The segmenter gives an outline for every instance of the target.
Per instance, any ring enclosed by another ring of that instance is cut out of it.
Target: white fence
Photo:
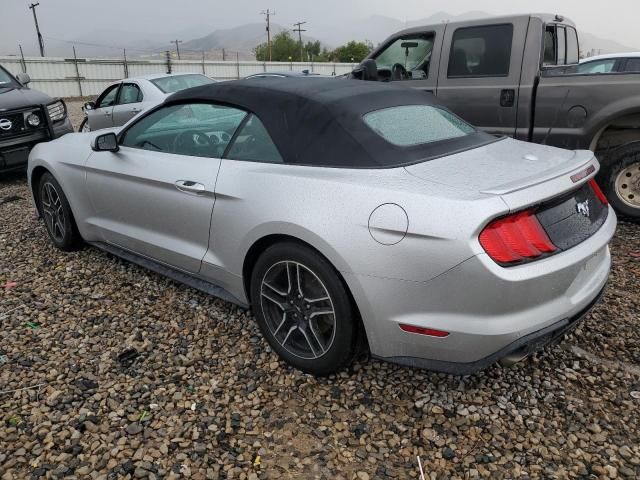
[[[137,60],[83,58],[31,57],[1,56],[0,64],[13,74],[24,72],[29,74],[32,80],[31,87],[55,97],[96,96],[110,83],[123,78],[156,73],[167,73],[169,69],[174,73],[182,72],[201,73],[218,80],[228,80],[241,78],[256,73],[282,71],[299,71],[306,70],[328,75],[341,75],[349,72],[354,68],[355,64],[335,63],[262,62],[254,61],[229,61],[159,60]]]

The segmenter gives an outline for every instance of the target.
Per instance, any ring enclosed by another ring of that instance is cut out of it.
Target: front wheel
[[[251,295],[253,311],[262,333],[273,349],[289,364],[307,373],[315,375],[327,375],[343,368],[349,364],[354,356],[357,325],[349,296],[341,279],[329,262],[313,250],[300,244],[287,242],[270,246],[258,259],[251,276]]]
[[[81,244],[81,237],[76,227],[74,218],[67,199],[61,187],[55,178],[49,173],[45,173],[40,180],[38,190],[38,209],[44,220],[49,237],[55,246],[63,250],[70,251],[74,250]]]
[[[90,128],[87,117],[85,117],[80,126],[78,131],[82,133],[85,133],[90,132]]]
[[[619,148],[606,159],[605,165],[600,174],[601,183],[608,199],[611,204],[618,213],[636,220],[640,220],[640,141]]]

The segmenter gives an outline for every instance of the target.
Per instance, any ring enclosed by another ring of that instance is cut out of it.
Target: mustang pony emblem
[[[577,213],[578,213],[586,217],[589,217],[590,213],[589,202],[589,200],[585,200],[585,201],[580,203],[576,203],[576,207]]]

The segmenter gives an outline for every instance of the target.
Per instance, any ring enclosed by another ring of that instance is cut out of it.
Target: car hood
[[[0,112],[4,110],[9,110],[18,108],[51,103],[53,99],[44,93],[26,88],[13,88],[0,88]]]
[[[503,139],[484,146],[441,158],[405,167],[410,174],[429,182],[441,184],[474,193],[502,196],[512,209],[521,205],[522,200],[535,191],[537,196],[550,197],[558,194],[558,190],[569,189],[575,186],[574,182],[570,179],[571,175],[588,167],[590,163],[595,164],[589,175],[600,168],[591,151],[572,151],[510,139]],[[506,200],[517,198],[521,199],[516,202]]]

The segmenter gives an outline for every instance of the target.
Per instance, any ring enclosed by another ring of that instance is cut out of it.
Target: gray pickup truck
[[[562,16],[547,14],[532,14],[439,24],[403,30],[389,37],[351,74],[353,78],[383,81],[401,81],[407,86],[433,93],[441,103],[471,123],[490,133],[509,136],[522,140],[572,149],[589,149],[595,152],[602,165],[599,181],[612,205],[620,214],[640,219],[640,76],[636,73],[578,74],[573,66],[579,63],[579,48],[578,37],[574,24]]]

